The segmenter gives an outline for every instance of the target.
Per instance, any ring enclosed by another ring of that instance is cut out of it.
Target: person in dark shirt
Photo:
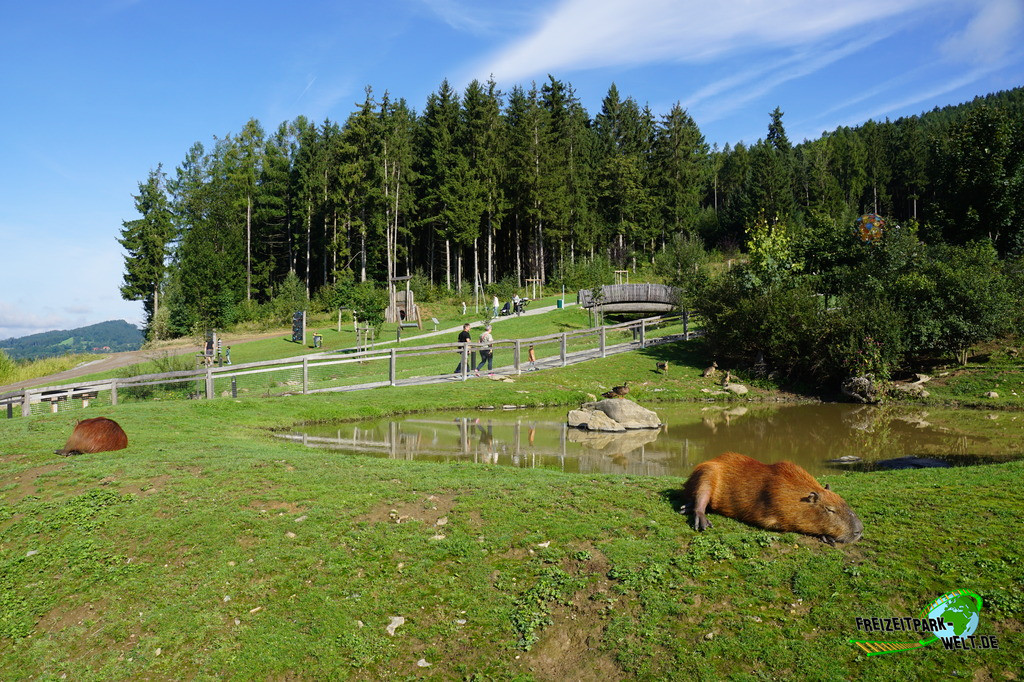
[[[458,343],[465,344],[471,340],[470,327],[470,323],[465,323],[461,331],[458,336]],[[460,356],[460,360],[454,372],[457,375],[462,374],[463,368],[461,357],[462,349],[459,349]]]

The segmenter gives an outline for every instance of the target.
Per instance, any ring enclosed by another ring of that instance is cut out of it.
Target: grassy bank
[[[14,361],[4,356],[0,356],[0,386],[15,383],[62,372],[102,357],[100,355],[90,354],[70,354],[62,356],[23,361]]]
[[[700,396],[699,355],[679,344],[552,371],[525,374],[512,385],[480,379],[458,384],[386,389],[357,394],[125,404],[108,411],[130,434],[129,450],[64,459],[49,454],[64,441],[77,414],[0,420],[0,678],[71,679],[403,679],[423,676],[444,679],[736,678],[865,679],[964,677],[1011,679],[1020,673],[1024,578],[1019,528],[1021,463],[957,469],[838,475],[827,478],[858,512],[866,526],[864,541],[850,547],[831,548],[805,536],[769,533],[718,517],[713,530],[698,536],[677,513],[679,480],[570,474],[467,464],[433,464],[336,455],[273,439],[266,429],[301,422],[492,404],[571,404],[602,387],[633,377],[639,402]],[[854,617],[912,617],[939,595],[957,588],[973,590],[986,599],[978,634],[999,636],[999,650],[947,652],[936,648],[870,658],[846,640],[858,636]],[[672,361],[668,377],[653,372],[656,359]]]

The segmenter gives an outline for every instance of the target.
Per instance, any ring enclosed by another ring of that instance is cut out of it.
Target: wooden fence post
[[[602,325],[600,328],[599,339],[600,357],[606,357],[606,327]]]
[[[521,354],[521,342],[517,339],[514,343],[513,363],[514,369],[517,375],[521,374],[520,360]]]
[[[561,366],[565,367],[567,363],[566,359],[567,339],[567,333],[563,332],[560,338],[560,356]]]
[[[462,360],[461,361],[462,381],[466,381],[468,374],[469,348],[469,343],[465,343],[462,345],[461,356]]]
[[[308,358],[303,356],[302,365],[302,394],[307,394],[308,390]]]
[[[110,400],[112,406],[116,406],[118,403],[118,378],[112,378],[110,386],[111,396]]]
[[[26,417],[31,415],[31,391],[25,390],[23,394],[22,406],[21,410],[22,416]]]
[[[389,376],[390,386],[396,386],[396,351],[395,347],[390,349]]]
[[[688,311],[684,310],[683,314],[684,340],[688,341],[689,339],[688,323],[689,319],[689,315]]]
[[[214,383],[213,379],[212,368],[207,368],[206,372],[205,383],[205,393],[206,399],[213,399],[214,395]]]
[[[640,332],[639,341],[640,347],[642,350],[645,346],[646,328],[646,320],[641,319],[640,324]]]

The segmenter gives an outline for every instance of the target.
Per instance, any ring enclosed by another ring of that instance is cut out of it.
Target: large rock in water
[[[586,406],[591,404],[586,404],[579,409],[573,410],[568,413],[567,422],[570,427],[583,429],[591,431],[619,432],[623,432],[627,429],[609,417],[604,412],[592,409],[587,409]]]
[[[577,410],[572,410],[568,416],[568,424],[573,427],[601,431],[620,431],[630,429],[638,429],[657,428],[661,426],[660,419],[656,413],[640,406],[631,400],[622,398],[614,398],[591,403],[585,403]]]

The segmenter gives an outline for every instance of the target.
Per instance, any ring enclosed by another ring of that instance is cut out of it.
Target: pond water
[[[490,463],[521,467],[551,467],[570,472],[678,476],[688,476],[695,464],[727,451],[742,452],[767,463],[784,460],[796,462],[815,474],[847,468],[871,468],[876,461],[909,456],[940,459],[955,465],[1007,460],[1019,457],[1024,449],[1024,413],[965,410],[933,410],[829,404],[727,406],[688,404],[651,404],[665,425],[661,429],[609,434],[580,431],[566,426],[567,408],[502,411],[467,411],[412,415],[398,419],[311,425],[277,435],[312,446],[335,449],[341,453],[369,453],[394,459]],[[861,460],[854,464],[836,464],[827,461],[852,456]]]

